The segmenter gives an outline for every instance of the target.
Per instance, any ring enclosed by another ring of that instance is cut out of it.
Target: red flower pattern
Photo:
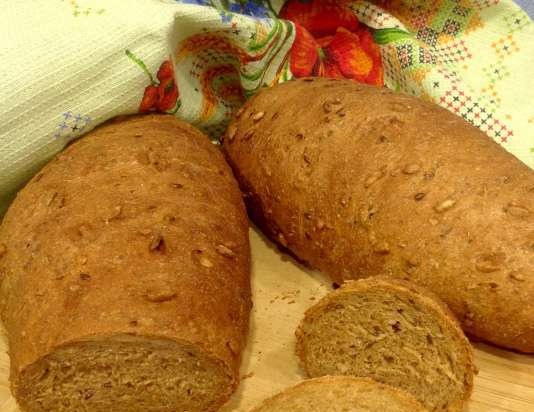
[[[166,60],[161,65],[157,73],[157,78],[159,83],[150,85],[146,87],[144,93],[139,109],[140,112],[145,113],[154,111],[161,112],[167,112],[175,107],[179,94],[174,77],[174,72],[172,64],[170,60]]]
[[[378,85],[384,85],[383,70],[380,48],[374,41],[369,28],[359,23],[358,19],[344,1],[326,0],[288,0],[280,12],[280,17],[293,21],[296,29],[296,37],[290,53],[290,64],[291,70],[295,77],[315,76],[341,78],[347,78],[366,83]]]

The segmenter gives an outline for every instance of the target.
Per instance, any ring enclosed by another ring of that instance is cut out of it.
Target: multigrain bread
[[[446,302],[470,334],[502,346],[534,353],[534,172],[466,121],[433,104],[384,89],[342,80],[316,78],[288,82],[263,91],[249,101],[230,124],[224,139],[224,149],[245,194],[251,216],[264,232],[303,261],[328,273],[337,282],[382,274],[409,280],[427,287]]]
[[[297,351],[303,367],[310,377],[329,375],[346,375],[371,378],[379,382],[402,389],[410,393],[430,411],[441,412],[463,412],[472,391],[474,371],[473,354],[472,348],[453,315],[439,299],[423,289],[407,282],[380,277],[348,282],[339,289],[329,294],[307,311],[297,331]]]
[[[429,412],[409,394],[398,389],[378,383],[370,379],[341,376],[328,376],[304,381],[264,401],[250,412],[380,412]]]
[[[35,176],[19,194],[6,215],[0,231],[2,284],[1,289],[1,311],[9,337],[12,390],[22,409],[29,412],[110,412],[137,412],[214,411],[230,396],[237,384],[240,355],[245,342],[250,306],[248,222],[237,183],[219,151],[202,133],[170,116],[133,117],[100,127],[73,144]]]

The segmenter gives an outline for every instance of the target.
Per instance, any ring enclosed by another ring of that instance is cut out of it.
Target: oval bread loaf
[[[402,389],[410,393],[430,411],[439,412],[462,412],[467,405],[473,386],[474,368],[472,348],[453,315],[441,301],[422,288],[403,281],[379,277],[354,281],[348,281],[339,289],[329,294],[308,310],[297,331],[297,351],[304,369],[310,377],[329,375],[346,375],[371,378],[379,382]]]
[[[23,410],[31,412],[57,412],[214,411],[230,396],[237,384],[241,350],[244,346],[250,307],[248,222],[238,187],[222,155],[203,133],[169,115],[132,118],[100,127],[70,146],[37,174],[19,194],[6,215],[0,231],[3,255],[0,260],[2,316],[8,333],[11,359],[11,381],[14,394]]]
[[[470,124],[442,108],[407,95],[395,94],[388,90],[341,80],[318,78],[288,82],[263,91],[249,101],[230,124],[224,140],[224,148],[245,194],[251,216],[267,234],[302,260],[328,273],[338,282],[381,274],[406,279],[427,287],[447,303],[470,334],[502,346],[534,353],[534,172]]]
[[[409,394],[405,392],[387,385],[380,384],[370,379],[341,376],[328,376],[325,377],[307,380],[287,389],[271,398],[264,401],[250,412],[378,412],[426,412],[428,411]]]

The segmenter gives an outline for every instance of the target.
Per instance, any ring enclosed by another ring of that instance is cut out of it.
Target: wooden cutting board
[[[242,373],[243,380],[236,393],[221,412],[246,411],[263,399],[305,378],[294,354],[294,332],[306,309],[331,290],[331,282],[321,274],[307,270],[288,257],[282,254],[268,241],[252,229],[251,236],[253,269],[252,277],[254,305],[248,346],[243,358]],[[480,371],[475,380],[475,388],[468,412],[534,412],[534,357],[513,353],[482,344],[476,344],[475,362]],[[18,408],[10,393],[8,381],[9,362],[5,341],[0,343],[0,412],[16,412]]]

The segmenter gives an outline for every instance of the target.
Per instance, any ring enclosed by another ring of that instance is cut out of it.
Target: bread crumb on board
[[[281,300],[286,300],[291,298],[295,298],[300,295],[300,290],[294,290],[292,291],[284,292],[281,297]]]
[[[270,304],[274,304],[277,300],[288,301],[285,303],[289,304],[293,304],[296,303],[296,299],[300,296],[301,292],[301,290],[297,289],[293,290],[287,291],[281,294],[276,296],[270,300]]]
[[[248,373],[244,375],[243,375],[241,379],[243,380],[251,378],[254,376],[254,372],[252,371]]]

